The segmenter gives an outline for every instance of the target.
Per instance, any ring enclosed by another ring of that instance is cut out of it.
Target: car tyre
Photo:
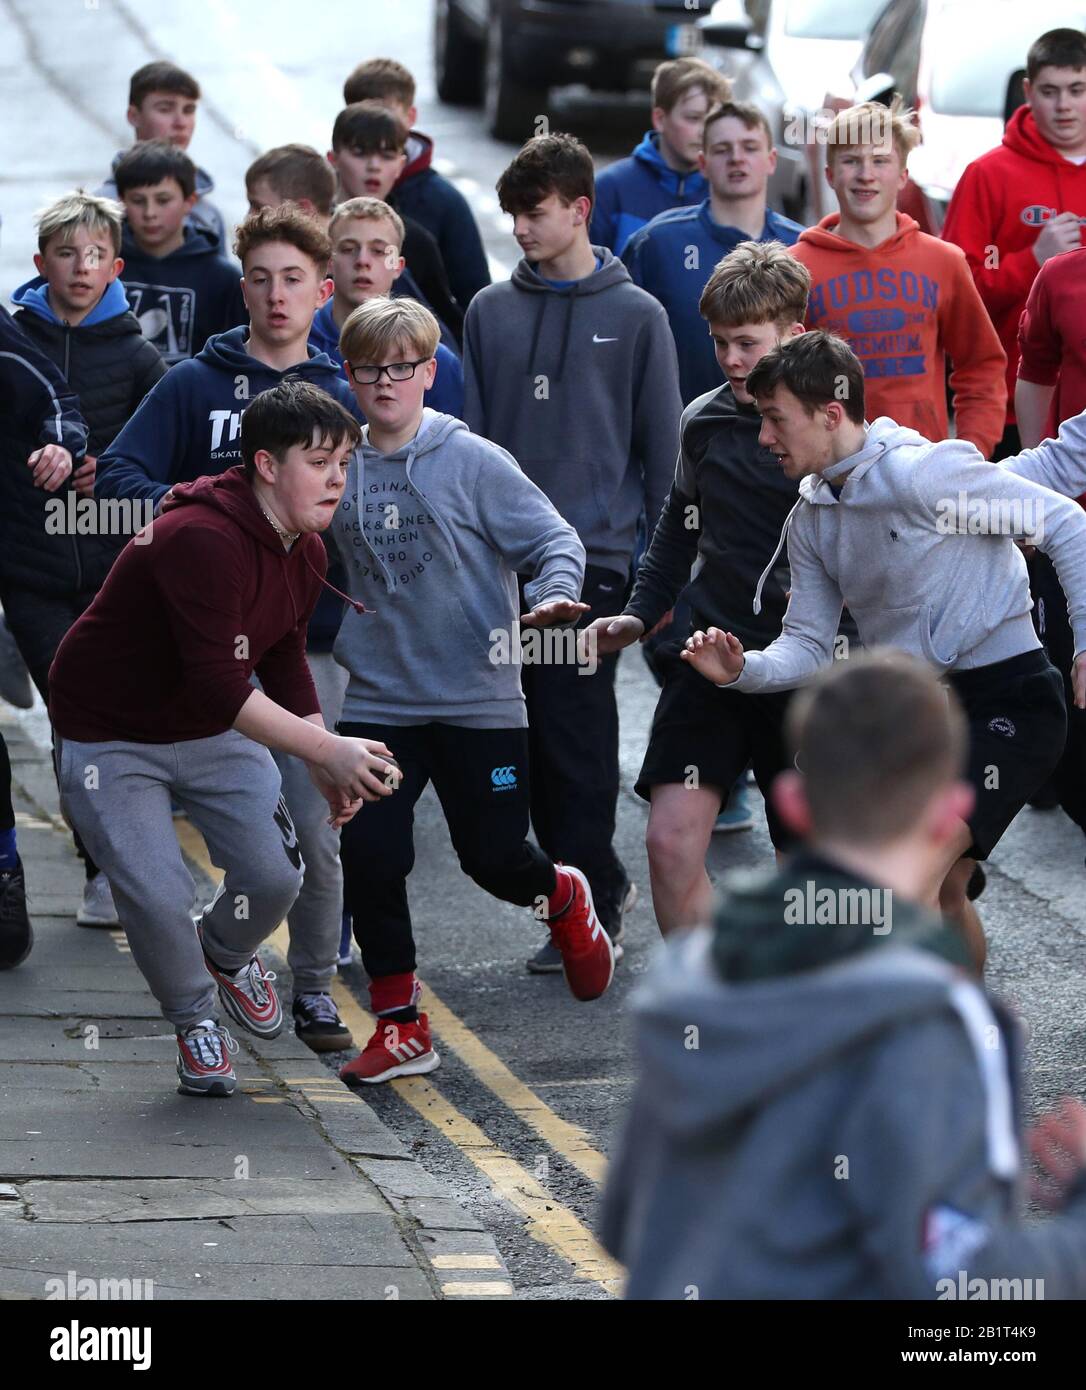
[[[468,32],[453,0],[436,0],[434,15],[433,45],[436,85],[439,98],[447,104],[479,105],[483,96],[484,46],[473,39]]]
[[[510,70],[504,54],[505,24],[495,17],[488,31],[484,72],[484,105],[487,128],[494,138],[520,145],[539,132],[536,127],[537,118],[546,110],[547,88],[525,84],[517,79]]]

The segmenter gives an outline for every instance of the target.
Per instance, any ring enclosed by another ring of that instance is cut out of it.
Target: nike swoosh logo
[[[602,338],[595,334],[592,341],[595,343],[613,342],[618,341],[617,337],[610,337]]]

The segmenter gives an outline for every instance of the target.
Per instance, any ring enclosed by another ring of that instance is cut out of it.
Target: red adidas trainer
[[[549,919],[552,944],[561,955],[567,983],[575,998],[582,1001],[590,1001],[603,995],[611,983],[615,966],[615,954],[611,939],[600,923],[595,912],[591,888],[583,872],[575,867],[556,865],[558,883],[555,896],[559,897],[564,875],[572,888],[573,896],[568,906],[557,916]]]
[[[376,1084],[396,1077],[429,1073],[440,1065],[440,1057],[433,1048],[427,1015],[423,1012],[415,1022],[396,1022],[378,1017],[376,1030],[359,1056],[339,1070],[340,1079],[349,1085]]]

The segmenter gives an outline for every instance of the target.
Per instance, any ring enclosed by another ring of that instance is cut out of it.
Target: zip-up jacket
[[[420,132],[412,130],[407,145],[408,160],[391,194],[392,205],[402,214],[409,216],[426,228],[437,241],[454,297],[465,311],[477,292],[491,283],[487,258],[477,224],[466,199],[456,186],[432,167],[434,140]]]
[[[621,254],[629,237],[658,215],[671,209],[699,204],[708,196],[708,183],[698,169],[680,173],[670,168],[659,151],[659,132],[648,131],[630,156],[610,165],[598,174],[595,181],[595,198],[590,225],[590,238],[595,245],[605,246],[616,255]]]

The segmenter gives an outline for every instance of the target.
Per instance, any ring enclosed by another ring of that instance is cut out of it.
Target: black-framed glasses
[[[394,363],[383,366],[368,365],[350,366],[351,374],[356,383],[369,385],[379,382],[383,374],[387,374],[390,381],[406,381],[413,377],[417,368],[433,359],[427,357],[416,361]]]

